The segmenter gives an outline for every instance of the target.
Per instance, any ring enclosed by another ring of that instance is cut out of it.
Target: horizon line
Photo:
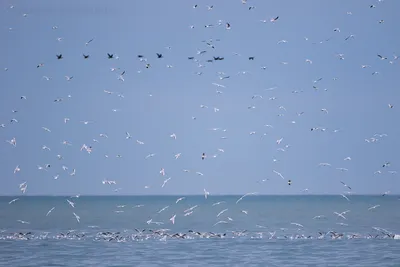
[[[144,194],[81,194],[73,194],[69,195],[63,194],[58,195],[42,194],[33,194],[19,195],[15,195],[9,194],[11,195],[0,195],[0,197],[73,197],[77,196],[82,197],[176,197],[189,196],[193,197],[200,196],[204,197],[204,194]],[[304,194],[298,193],[300,194],[262,194],[248,195],[249,197],[254,196],[341,196],[341,193],[333,194],[335,193],[326,194],[310,193]],[[363,194],[355,193],[350,194],[344,194],[350,196],[381,196],[384,194],[370,193]],[[221,197],[238,196],[242,196],[245,194],[213,194],[208,197],[216,196]],[[391,197],[396,196],[400,196],[400,192],[399,194],[390,194],[385,196]]]

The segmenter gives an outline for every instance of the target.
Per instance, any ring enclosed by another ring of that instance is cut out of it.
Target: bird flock
[[[215,91],[216,102],[222,106],[229,101],[230,87],[234,87],[235,78],[268,75],[268,70],[275,67],[267,62],[258,62],[258,56],[250,51],[225,51],[219,55],[215,52],[224,42],[224,38],[211,38],[199,41],[197,50],[188,55],[179,54],[173,46],[166,46],[163,51],[155,51],[151,54],[137,53],[136,57],[129,60],[137,60],[140,70],[119,67],[120,56],[112,51],[106,51],[101,55],[91,53],[91,47],[97,45],[101,38],[89,38],[82,45],[82,50],[73,55],[61,52],[63,45],[49,62],[23,62],[31,66],[31,75],[45,83],[68,83],[73,86],[79,86],[79,80],[85,79],[85,73],[76,73],[71,69],[62,74],[64,81],[47,74],[49,67],[59,73],[64,70],[63,63],[71,57],[81,57],[81,61],[90,61],[99,56],[104,64],[101,68],[107,69],[115,78],[115,86],[124,89],[119,91],[107,88],[89,89],[99,95],[118,98],[122,101],[130,102],[125,84],[132,79],[139,79],[144,72],[151,72],[155,80],[158,73],[173,70],[177,67],[172,58],[179,56],[187,62],[183,70],[170,75],[177,78],[181,75],[191,75],[195,79],[208,78],[207,74],[216,72],[216,79],[209,80],[209,88]],[[29,188],[34,182],[38,173],[53,180],[69,179],[72,185],[75,179],[86,179],[80,176],[80,169],[73,165],[84,167],[80,161],[96,161],[95,165],[101,165],[105,168],[114,168],[112,158],[118,159],[128,156],[121,153],[109,154],[106,149],[115,146],[110,139],[118,138],[131,148],[133,144],[144,147],[153,141],[139,137],[122,124],[111,132],[119,132],[118,136],[109,136],[110,129],[106,126],[90,139],[82,139],[77,144],[61,137],[57,145],[38,144],[37,153],[50,153],[51,159],[47,162],[37,162],[44,157],[40,156],[29,160],[35,162],[36,169],[29,169],[19,163],[13,166],[2,166],[3,170],[14,177],[2,177],[9,183],[14,183],[22,195],[29,193]],[[197,169],[192,169],[187,166],[181,166],[179,174],[170,170],[169,166],[158,165],[151,170],[153,178],[142,177],[146,183],[142,188],[143,192],[151,194],[153,188],[165,188],[173,185],[175,177],[192,173],[199,178],[212,175],[202,169],[206,161],[217,161],[235,148],[231,142],[227,148],[224,141],[232,136],[228,128],[211,126],[215,121],[204,112],[223,113],[223,108],[199,102],[195,115],[182,111],[192,124],[205,119],[210,128],[204,129],[204,135],[216,132],[219,136],[219,145],[213,150],[193,152],[197,162],[192,164]],[[30,108],[35,110],[35,105],[29,104],[35,93],[28,87],[26,93],[15,100],[15,105],[24,108],[12,110],[4,122],[0,122],[0,135],[7,136],[2,145],[4,155],[15,149],[22,158],[25,148],[20,146],[19,138],[29,138],[29,133],[18,134],[16,125],[25,123]],[[292,125],[301,125],[301,116],[307,116],[306,112],[300,110],[296,111],[285,105],[284,89],[277,85],[254,94],[249,90],[247,102],[241,108],[243,113],[249,113],[263,105],[274,105],[278,102],[275,117]],[[71,92],[60,92],[55,89],[48,93],[52,98],[53,104],[48,112],[53,114],[51,123],[66,131],[77,131],[100,123],[102,118],[91,120],[85,119],[85,114],[80,114],[82,119],[76,119],[60,113],[60,105],[65,105],[73,111],[75,95]],[[297,148],[290,144],[290,136],[275,125],[259,122],[264,129],[260,132],[249,129],[247,135],[257,137],[262,141],[274,146],[269,146],[271,153],[289,153]],[[161,154],[171,154],[171,158],[178,162],[187,155],[181,151],[155,151],[146,153],[133,147],[131,153],[140,154],[132,164],[140,168]],[[300,186],[301,180],[294,177],[286,177],[284,170],[277,165],[265,171],[267,177],[257,181],[257,188],[275,178],[289,187]],[[236,24],[222,19],[211,23],[188,25],[186,31],[195,31],[199,28],[204,28],[211,35],[216,35],[222,30],[229,32],[235,30]],[[357,42],[357,33],[341,35],[342,31],[351,32],[351,24],[348,29],[332,28],[332,38],[314,42],[305,37],[303,41],[314,47],[322,46],[336,38],[348,42]],[[293,96],[307,92],[325,92],[329,90],[322,85],[325,79],[339,80],[340,77],[331,77],[327,76],[310,81],[309,88],[288,90]],[[239,64],[236,73],[227,73],[218,67],[219,62],[238,60],[251,62],[252,71],[242,70]],[[192,215],[199,205],[195,205],[183,211],[169,215],[165,222],[157,222],[150,218],[146,224],[177,224],[181,218]],[[117,178],[99,177],[98,184],[109,188],[110,192],[117,193],[125,189]],[[328,126],[322,126],[316,121],[314,126],[303,125],[305,134],[312,134],[316,132],[338,134],[342,130]],[[152,234],[161,238],[172,237],[184,238],[191,235],[214,237],[223,237],[227,234],[194,233],[169,235],[161,229]],[[337,195],[350,202],[349,195],[358,187],[345,180],[344,176],[336,181],[344,190]],[[234,223],[233,215],[226,207],[217,212],[215,225],[220,224]],[[373,175],[397,174],[390,161],[377,162],[377,168]],[[378,52],[373,57],[397,68],[400,62],[397,55],[385,55]],[[348,171],[351,165],[335,166],[327,162],[315,163],[314,168],[327,168],[336,169],[338,176]],[[255,19],[255,23],[275,25],[286,19],[284,14],[276,14],[268,18]],[[358,69],[374,69],[364,75],[376,76],[381,73],[378,64],[360,62]],[[243,5],[243,12],[256,12],[256,1],[232,1],[231,5]],[[388,137],[391,133],[377,133],[364,138],[365,144],[378,143]],[[67,197],[64,205],[70,205],[71,215],[79,223],[85,220],[74,211],[79,202]],[[198,12],[216,12],[219,4],[211,5],[194,4],[191,8]],[[18,19],[25,20],[36,19],[28,13],[19,14],[20,7],[12,5],[8,7]],[[50,136],[59,131],[43,124],[34,126],[41,130],[41,135]],[[99,234],[93,238],[121,240],[121,235],[109,232]],[[384,1],[380,0],[372,4],[365,3],[362,12],[380,8]],[[183,134],[172,131],[165,136],[165,142],[179,140]],[[212,197],[212,191],[205,186],[195,190],[204,195],[205,200]],[[56,25],[47,25],[57,36],[62,36],[64,30]],[[333,214],[346,221],[349,211],[338,212],[333,210]],[[237,199],[236,204],[248,197],[256,196],[259,192],[250,192]],[[93,102],[89,99],[86,103],[89,110],[92,105],[100,108],[106,104]],[[149,238],[144,232],[138,230],[133,239]],[[320,107],[319,112],[327,116],[334,112],[325,107]],[[292,40],[282,39],[275,42],[280,47],[289,44]],[[395,98],[392,103],[387,103],[387,112],[392,112],[396,107]],[[306,57],[304,61],[305,66],[317,64],[316,60]],[[166,212],[172,203],[160,208],[154,215]],[[48,217],[57,211],[57,207],[49,207],[48,212],[44,215]],[[18,71],[5,66],[3,76]],[[346,55],[338,52],[335,56],[338,60],[345,61]],[[353,157],[346,155],[340,160],[349,164]],[[122,108],[117,107],[108,111],[112,113],[124,112]],[[33,234],[19,233],[10,237],[28,237]],[[9,201],[9,205],[18,205],[19,197]],[[61,44],[66,41],[63,37],[58,37],[53,40]],[[313,192],[311,188],[304,188],[297,193]],[[271,138],[270,131],[281,135],[276,139]],[[380,204],[376,203],[367,210],[379,209]],[[18,35],[19,29],[9,28],[8,31]],[[158,94],[155,90],[145,97],[152,98]],[[177,198],[176,203],[185,201],[185,195]],[[319,235],[341,236],[336,233],[330,232]],[[280,161],[279,154],[272,160],[274,164]],[[210,206],[223,205],[223,202],[210,203]],[[390,193],[390,189],[381,193],[382,197]],[[376,22],[382,26],[386,22],[382,19]],[[280,65],[289,65],[290,61],[282,61]],[[30,223],[23,220],[17,220],[24,225]],[[75,154],[62,152],[67,150],[73,150]],[[316,215],[314,219],[322,218],[326,215]],[[352,16],[353,12],[347,11],[346,16]],[[247,210],[239,210],[243,214],[247,215]],[[93,157],[95,153],[103,158]],[[165,69],[160,68],[161,60]],[[392,238],[396,235],[385,234]],[[298,223],[296,227],[304,227]]]

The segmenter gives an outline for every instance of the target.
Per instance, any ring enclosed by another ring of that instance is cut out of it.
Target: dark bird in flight
[[[251,60],[254,60],[254,57],[250,57],[247,59]]]
[[[88,59],[89,57],[89,55],[87,55],[83,54],[84,59]]]
[[[220,56],[216,57],[213,57],[215,61],[216,60],[224,60],[224,57],[218,57]]]
[[[89,40],[89,41],[85,43],[86,46],[94,40],[95,39],[93,39]]]
[[[63,58],[62,54],[56,55],[57,56],[57,60],[58,58],[59,60]]]
[[[386,57],[381,56],[383,55],[378,54],[377,56],[382,60],[384,60],[388,58]]]
[[[348,188],[350,190],[351,190],[353,189],[342,181],[339,182],[343,184],[343,186],[344,186]]]
[[[112,59],[113,58],[113,54],[111,54],[107,53],[108,57],[108,59]]]
[[[157,58],[163,58],[163,55],[159,53],[155,53],[157,54]]]

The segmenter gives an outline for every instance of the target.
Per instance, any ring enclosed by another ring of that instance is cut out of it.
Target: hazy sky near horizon
[[[310,193],[342,193],[349,190],[339,182],[344,181],[357,194],[400,193],[399,160],[399,92],[400,38],[398,34],[400,1],[250,1],[243,5],[240,0],[200,1],[54,1],[7,1],[0,2],[0,45],[3,55],[0,60],[2,89],[0,95],[0,148],[0,195],[20,195],[19,183],[27,182],[27,194],[71,195],[75,194],[203,194],[204,188],[212,194],[240,194],[250,192],[265,194],[298,194],[307,188]],[[92,146],[92,152],[80,151],[83,144]],[[102,184],[104,179],[116,181],[116,185]],[[15,137],[16,147],[7,142]],[[209,62],[215,56],[225,60]],[[58,60],[55,54],[63,54],[63,59]],[[114,54],[114,59],[108,59],[107,53]],[[123,81],[117,78],[124,70]],[[163,54],[163,58],[157,58],[156,52]],[[130,133],[132,139],[126,139],[126,132]],[[205,160],[200,159],[203,152],[207,155]],[[139,61],[138,54],[148,61]],[[169,181],[162,187],[163,181],[170,177]],[[284,180],[273,171],[282,173]],[[269,21],[279,15],[277,22]],[[318,166],[327,162],[332,166]],[[164,167],[165,177],[159,173]],[[14,174],[17,165],[21,170]],[[154,157],[144,158],[154,152]],[[177,139],[170,137],[175,132]]]

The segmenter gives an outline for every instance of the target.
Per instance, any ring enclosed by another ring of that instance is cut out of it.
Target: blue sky
[[[204,188],[212,194],[239,194],[250,192],[265,194],[297,194],[308,188],[310,193],[335,194],[347,191],[340,181],[350,185],[356,194],[400,193],[399,175],[387,172],[398,170],[399,127],[396,122],[398,116],[398,77],[400,61],[394,59],[400,45],[396,27],[399,23],[395,11],[400,9],[398,1],[248,1],[246,5],[238,1],[222,0],[213,2],[175,1],[119,1],[113,5],[108,1],[1,1],[0,6],[0,45],[3,55],[0,60],[2,86],[0,112],[0,133],[2,157],[0,163],[1,195],[20,195],[19,184],[27,181],[27,194],[65,195],[78,194],[202,194]],[[92,154],[79,150],[83,144],[92,145]],[[388,135],[369,143],[364,140],[383,133]],[[103,179],[115,180],[117,185],[103,185]],[[149,68],[136,57],[140,54],[146,57]],[[18,140],[16,148],[6,142],[14,137]],[[214,56],[224,57],[223,61],[206,62]],[[224,72],[229,78],[221,80],[217,72]],[[52,165],[45,171],[36,168],[46,164]],[[124,71],[124,81],[118,80],[118,75]],[[171,177],[165,187],[160,187],[167,177]],[[107,53],[113,53],[116,58],[108,60]],[[163,178],[158,171],[165,168],[166,174]],[[320,167],[319,163],[331,163],[329,167]],[[124,132],[129,132],[133,137],[127,140]],[[62,145],[63,140],[70,141],[71,146]],[[58,61],[55,54],[62,54],[64,58]],[[273,170],[280,172],[286,179],[280,178]],[[230,23],[232,29],[226,30],[225,22]],[[12,173],[18,164],[21,172]],[[211,38],[214,49],[206,44]],[[162,53],[164,57],[158,60],[156,53]],[[89,59],[84,60],[82,54],[90,54]],[[223,84],[225,88],[217,87],[211,83]],[[208,156],[205,160],[200,160],[203,152]],[[49,147],[51,151],[43,150],[42,145]],[[68,171],[61,170],[63,165],[69,167]],[[169,136],[174,133],[177,137],[176,141]],[[101,133],[107,134],[108,138],[99,137]],[[9,123],[14,117],[19,123]],[[310,131],[314,127],[327,129]],[[154,158],[144,158],[154,152]],[[251,99],[254,94],[264,97]],[[378,54],[388,58],[381,61]],[[81,121],[93,122],[85,126]],[[192,55],[197,61],[187,60]],[[345,173],[336,168],[347,168]],[[69,175],[75,168],[76,176]],[[65,76],[74,76],[70,82]],[[174,154],[182,155],[176,161]],[[278,21],[270,22],[277,15]],[[281,145],[275,144],[282,137]],[[389,160],[390,166],[382,167]],[[247,60],[254,55],[255,61]],[[227,129],[214,131],[210,128]],[[111,68],[120,68],[112,73]],[[209,11],[207,5],[214,5]]]

